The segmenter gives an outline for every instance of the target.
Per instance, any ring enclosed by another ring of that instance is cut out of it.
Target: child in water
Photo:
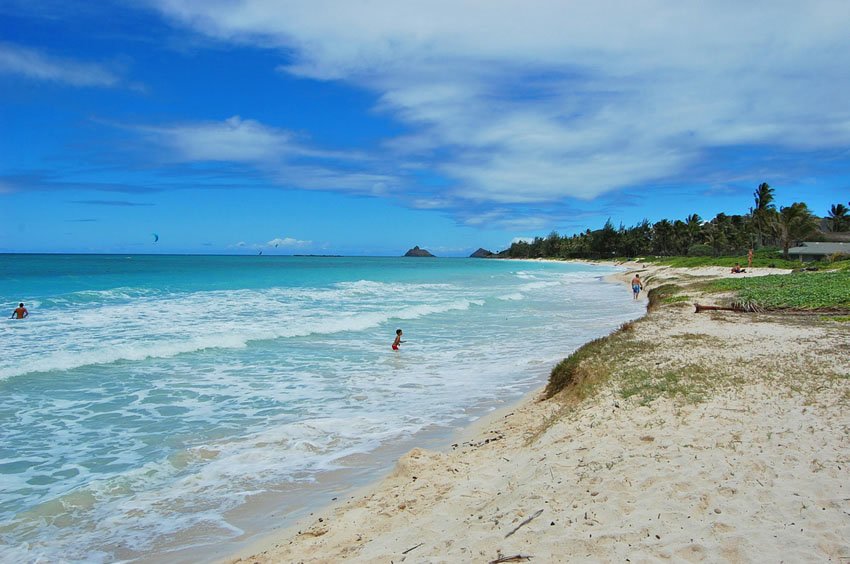
[[[392,349],[397,351],[399,348],[400,344],[405,342],[401,340],[403,333],[402,329],[397,329],[395,339],[392,345]]]

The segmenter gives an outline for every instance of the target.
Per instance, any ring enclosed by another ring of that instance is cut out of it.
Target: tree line
[[[777,208],[774,202],[775,190],[766,183],[761,183],[754,192],[754,205],[746,215],[728,215],[720,212],[711,220],[706,221],[694,213],[681,220],[663,219],[653,224],[645,219],[633,227],[615,226],[609,219],[602,228],[594,231],[590,230],[570,236],[561,236],[555,230],[546,237],[535,237],[533,241],[517,241],[499,255],[513,258],[583,258],[594,259],[615,257],[660,256],[724,256],[745,254],[748,249],[781,248],[787,260],[790,247],[818,233],[823,225],[827,231],[841,232],[850,230],[850,210],[842,203],[832,205],[824,221],[814,215],[803,201]]]

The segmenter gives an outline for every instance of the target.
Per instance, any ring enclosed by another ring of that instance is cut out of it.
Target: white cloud
[[[426,210],[431,209],[443,209],[450,208],[454,202],[448,199],[440,198],[426,198],[414,198],[409,201],[409,205],[413,208]]]
[[[456,181],[442,196],[486,202],[513,203],[559,200],[567,196],[588,199],[619,188],[684,175],[709,150],[717,147],[778,146],[789,151],[844,147],[850,142],[850,74],[846,71],[850,49],[850,13],[845,0],[756,0],[744,3],[717,0],[695,4],[664,0],[583,2],[499,0],[404,2],[373,0],[366,2],[247,0],[227,4],[197,0],[155,0],[155,4],[170,17],[212,37],[282,50],[291,59],[281,67],[292,74],[326,80],[342,80],[374,90],[379,96],[378,108],[411,126],[412,133],[385,143],[398,159],[431,160],[433,168]]]
[[[77,61],[47,54],[27,47],[6,43],[0,43],[0,73],[5,73],[24,76],[31,79],[60,82],[76,86],[87,86],[110,87],[117,86],[121,81],[117,75],[102,65]]]
[[[253,120],[243,120],[237,115],[220,122],[209,122],[185,124],[156,128],[147,128],[142,131],[156,138],[156,142],[168,149],[174,159],[182,161],[214,161],[259,162],[275,160],[286,156],[291,135],[284,131],[268,127]]]
[[[268,247],[301,248],[313,245],[312,241],[294,239],[296,238],[286,237],[283,238],[276,238],[271,240],[266,243],[267,248]]]
[[[260,251],[271,248],[286,249],[293,249],[313,247],[314,243],[308,240],[300,240],[290,237],[279,237],[264,243],[249,243],[242,241],[228,246],[228,248],[249,249],[256,251]]]
[[[233,116],[220,122],[196,122],[159,126],[141,126],[131,128],[146,137],[160,152],[164,160],[180,163],[213,162],[233,163],[248,165],[272,182],[282,187],[312,190],[329,190],[372,195],[384,195],[400,182],[394,173],[372,172],[377,167],[371,158],[360,152],[331,151],[313,148],[289,131],[269,126],[254,120]]]

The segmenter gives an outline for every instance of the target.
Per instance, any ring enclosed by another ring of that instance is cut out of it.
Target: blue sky
[[[430,1],[106,0],[100,2],[0,0],[0,199],[6,215],[0,226],[0,252],[293,253],[396,255],[417,244],[441,256],[465,256],[479,247],[502,250],[515,238],[596,229],[609,218],[616,224],[746,212],[761,181],[774,186],[779,206],[804,200],[817,215],[825,215],[831,204],[850,201],[850,9],[847,0],[703,2],[697,6],[666,0],[612,1]]]

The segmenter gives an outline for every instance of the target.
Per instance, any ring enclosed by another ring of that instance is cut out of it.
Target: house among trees
[[[802,262],[814,261],[828,258],[835,255],[845,255],[850,256],[850,242],[846,243],[842,242],[803,242],[800,246],[789,248],[788,253],[791,259],[798,259]]]

